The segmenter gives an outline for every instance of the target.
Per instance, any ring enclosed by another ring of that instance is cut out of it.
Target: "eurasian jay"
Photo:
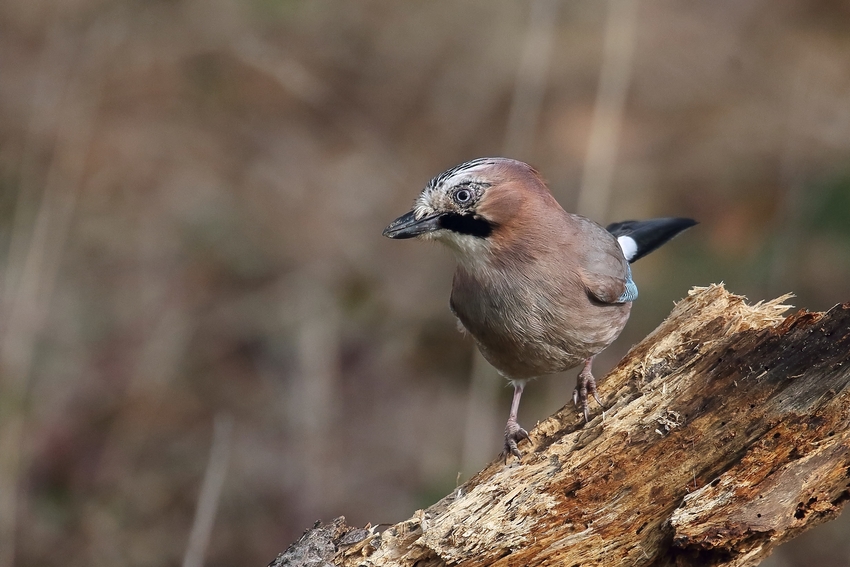
[[[697,222],[686,218],[666,218],[615,223],[606,229],[587,218],[566,212],[556,201],[537,172],[526,163],[506,158],[480,158],[458,165],[433,178],[419,195],[412,210],[392,222],[382,233],[392,239],[416,238],[441,241],[453,251],[458,262],[453,281],[450,307],[465,329],[471,334],[485,359],[513,384],[514,394],[505,432],[504,455],[522,456],[516,444],[529,435],[517,422],[517,412],[524,387],[529,380],[583,364],[573,396],[588,421],[588,392],[600,403],[591,369],[593,358],[616,339],[628,320],[631,304],[639,295],[628,264],[652,251]]]

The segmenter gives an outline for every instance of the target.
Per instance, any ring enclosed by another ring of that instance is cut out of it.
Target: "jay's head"
[[[523,226],[534,222],[534,205],[553,206],[560,209],[536,171],[525,163],[505,158],[480,158],[459,165],[433,178],[419,195],[411,211],[393,221],[382,233],[389,238],[401,239],[414,237],[439,240],[461,254],[476,253],[489,248],[491,244],[521,230]]]

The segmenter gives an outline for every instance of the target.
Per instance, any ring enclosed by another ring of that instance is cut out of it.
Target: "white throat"
[[[462,234],[448,230],[441,230],[431,233],[432,238],[441,242],[451,249],[459,263],[472,272],[492,270],[492,255],[491,244],[487,239],[466,234]]]

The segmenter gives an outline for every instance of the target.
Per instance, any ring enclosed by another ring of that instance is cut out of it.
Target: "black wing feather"
[[[625,236],[631,237],[637,243],[637,253],[628,261],[631,263],[650,253],[683,231],[697,224],[695,220],[687,218],[671,218],[659,218],[641,221],[631,220],[623,221],[611,224],[607,227],[608,231],[616,237]]]

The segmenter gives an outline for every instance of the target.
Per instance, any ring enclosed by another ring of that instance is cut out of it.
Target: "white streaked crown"
[[[470,182],[487,183],[486,179],[481,176],[481,172],[489,167],[498,163],[499,158],[477,158],[454,167],[432,178],[415,201],[413,209],[415,218],[419,220],[436,212],[451,209],[451,189],[461,183]]]

